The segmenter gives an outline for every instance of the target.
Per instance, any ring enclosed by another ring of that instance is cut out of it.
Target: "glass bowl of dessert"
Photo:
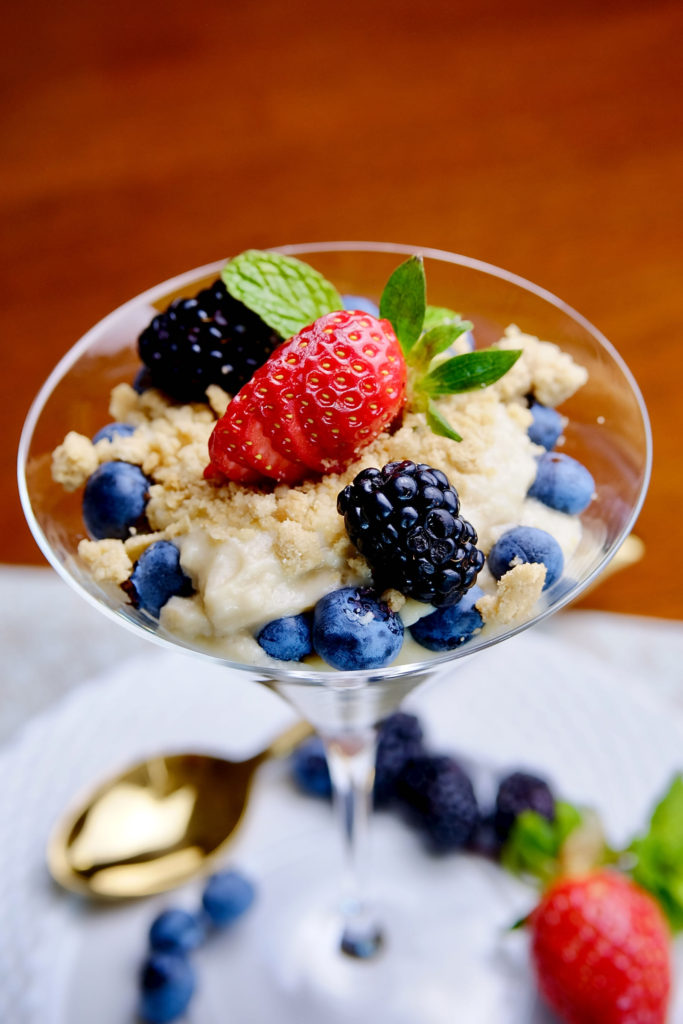
[[[111,313],[82,338],[51,373],[29,412],[19,451],[20,494],[28,521],[42,551],[60,575],[106,615],[161,645],[184,649],[267,684],[295,707],[324,740],[347,857],[347,876],[334,927],[325,932],[330,958],[373,960],[391,953],[391,939],[367,898],[363,854],[371,796],[377,724],[420,682],[544,619],[576,598],[604,569],[629,533],[646,493],[651,461],[650,426],[639,390],[621,357],[595,327],[549,292],[498,268],[448,252],[391,244],[344,242],[286,246],[205,265],[150,289]]]

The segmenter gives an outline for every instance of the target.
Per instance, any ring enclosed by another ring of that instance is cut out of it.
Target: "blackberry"
[[[181,402],[205,400],[206,387],[215,383],[231,395],[235,394],[267,359],[281,339],[264,321],[240,302],[229,295],[222,281],[218,279],[194,297],[173,300],[165,311],[157,315],[139,336],[138,347],[140,357],[149,370],[153,385]]]
[[[362,471],[338,496],[337,509],[344,518],[348,536],[369,563],[377,589],[395,588],[406,595],[438,607],[453,605],[473,584],[484,563],[484,554],[476,547],[477,535],[472,525],[459,515],[459,497],[442,471],[406,460],[386,464],[382,469],[370,468]]]
[[[436,851],[444,852],[462,848],[468,845],[474,836],[480,821],[480,813],[472,783],[468,775],[455,760],[447,756],[422,755],[408,761],[397,781],[397,794],[403,803],[409,818],[425,835],[431,847]]]
[[[408,760],[423,754],[423,732],[418,718],[414,715],[402,712],[397,712],[385,718],[380,725],[376,760],[374,790],[374,801],[376,806],[385,806],[395,797],[397,781]]]
[[[497,792],[494,820],[496,833],[501,842],[508,838],[517,816],[526,810],[532,810],[553,822],[555,817],[555,800],[549,785],[544,779],[518,770],[502,779]]]
[[[491,812],[482,816],[468,845],[471,851],[492,860],[498,860],[502,846],[502,842],[497,834],[495,826],[495,814]]]

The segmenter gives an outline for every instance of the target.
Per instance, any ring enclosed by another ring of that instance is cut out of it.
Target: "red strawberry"
[[[665,1024],[671,982],[668,928],[660,909],[651,896],[624,876],[606,869],[583,876],[562,879],[549,889],[529,920],[533,929],[532,952],[539,989],[549,1004],[566,1024]]]
[[[210,465],[205,474],[211,476],[217,470],[232,481],[255,482],[264,477],[295,485],[311,473],[338,472],[347,467],[368,444],[390,425],[404,404],[406,384],[406,364],[391,324],[363,312],[337,311],[325,315],[279,346],[239,391],[214,429],[209,442]]]

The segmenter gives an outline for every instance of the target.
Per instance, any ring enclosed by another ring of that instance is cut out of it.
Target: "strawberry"
[[[669,951],[669,930],[662,913],[651,896],[626,877],[603,868],[586,875],[562,879],[551,886],[529,919],[532,929],[532,952],[539,989],[549,1004],[566,1024],[665,1024],[671,982]]]
[[[404,356],[390,322],[360,311],[336,311],[327,313],[280,345],[239,391],[215,427],[209,442],[210,464],[204,474],[210,478],[218,472],[229,479],[249,484],[267,478],[293,485],[312,473],[339,472],[348,466],[366,446],[393,422],[405,402],[407,372]]]

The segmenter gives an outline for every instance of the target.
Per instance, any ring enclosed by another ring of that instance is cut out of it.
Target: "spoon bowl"
[[[49,839],[46,858],[52,877],[64,888],[101,899],[112,900],[138,898],[169,890],[206,871],[222,855],[244,818],[252,784],[260,764],[273,757],[287,756],[312,729],[302,721],[283,733],[265,750],[246,760],[235,761],[203,754],[180,754],[156,757],[135,764],[91,791],[59,820]]]

